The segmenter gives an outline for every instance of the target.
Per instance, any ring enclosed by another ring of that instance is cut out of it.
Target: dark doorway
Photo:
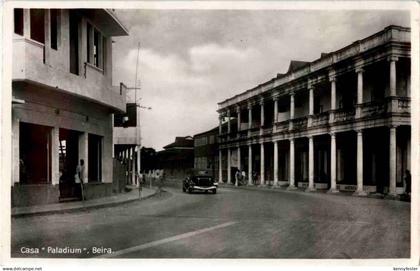
[[[45,10],[43,9],[30,9],[30,35],[31,39],[39,42],[43,44],[45,43]]]
[[[19,140],[20,148],[20,184],[46,184],[51,182],[51,151],[50,153],[51,145],[51,128],[46,126],[37,125],[20,122],[20,136]]]
[[[101,172],[102,174],[102,137],[97,135],[89,134],[88,137],[88,176],[89,182],[100,182],[102,179]]]
[[[59,185],[60,189],[60,199],[67,198],[80,198],[80,195],[78,195],[78,190],[75,186],[75,180],[76,168],[78,164],[78,160],[79,154],[78,145],[79,133],[75,131],[64,129],[60,129],[59,134],[59,161],[60,183]]]

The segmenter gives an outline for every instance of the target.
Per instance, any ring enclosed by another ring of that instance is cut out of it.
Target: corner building
[[[125,94],[122,89],[114,90],[112,86],[112,36],[128,36],[127,31],[111,10],[101,9],[14,9],[14,16],[12,90],[13,99],[12,104],[12,206],[19,206],[52,203],[79,198],[74,182],[77,164],[81,158],[85,161],[85,195],[87,199],[105,196],[112,194],[113,168],[112,164],[113,132],[112,114],[125,112]]]
[[[322,53],[320,58],[312,62],[292,61],[287,72],[262,84],[219,103],[219,134],[220,138],[219,155],[219,180],[230,183],[234,182],[234,173],[237,168],[246,171],[249,185],[263,185],[286,186],[290,189],[304,188],[308,191],[323,189],[333,192],[344,191],[352,191],[359,196],[369,193],[381,193],[395,196],[404,192],[404,179],[406,170],[410,170],[410,131],[410,29],[392,25],[371,36],[355,42],[337,51],[329,53]]]

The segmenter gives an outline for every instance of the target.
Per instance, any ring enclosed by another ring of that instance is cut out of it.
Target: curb
[[[318,190],[310,192],[306,192],[306,191],[298,188],[298,189],[290,191],[291,190],[283,189],[286,187],[275,187],[269,186],[259,187],[244,185],[246,186],[236,186],[233,184],[225,184],[227,183],[220,184],[219,182],[219,187],[237,189],[241,189],[251,191],[261,191],[282,192],[296,192],[301,193],[322,194],[329,194],[328,190],[322,191],[324,190]],[[410,200],[406,200],[400,197],[392,197],[382,196],[380,197],[376,195],[368,195],[366,196],[359,196],[357,197],[368,198],[386,200],[391,200],[407,202],[411,202]],[[339,193],[331,194],[334,196],[353,196],[352,193],[341,192]]]
[[[145,200],[154,196],[157,195],[157,191],[155,189],[154,193],[144,197],[140,198],[134,198],[115,202],[111,202],[99,203],[94,205],[88,206],[78,206],[66,209],[47,210],[45,211],[38,211],[22,213],[12,214],[11,217],[14,218],[37,216],[56,214],[60,214],[76,212],[78,211],[85,210],[97,209],[109,207],[113,207],[119,205],[136,201],[140,201]],[[168,192],[164,190],[163,190],[163,192]]]

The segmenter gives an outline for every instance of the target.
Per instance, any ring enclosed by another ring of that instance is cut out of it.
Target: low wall
[[[84,195],[86,199],[86,200],[104,197],[111,196],[112,196],[113,193],[112,188],[113,184],[111,183],[88,183],[84,184]]]
[[[24,206],[39,205],[58,203],[60,194],[58,185],[44,184],[25,185],[15,184],[11,189],[12,207]]]

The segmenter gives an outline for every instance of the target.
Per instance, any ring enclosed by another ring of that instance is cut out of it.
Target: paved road
[[[318,193],[255,191],[231,188],[221,188],[216,195],[208,194],[186,194],[174,187],[166,189],[169,193],[140,202],[135,202],[114,207],[74,213],[32,217],[12,218],[12,257],[96,257],[101,255],[124,258],[408,258],[410,254],[410,205],[406,202],[332,195]],[[53,253],[51,249],[56,247],[81,249],[64,253]],[[105,249],[94,252],[93,247],[111,249],[114,254],[106,254]],[[21,253],[22,248],[31,248],[36,254]]]

